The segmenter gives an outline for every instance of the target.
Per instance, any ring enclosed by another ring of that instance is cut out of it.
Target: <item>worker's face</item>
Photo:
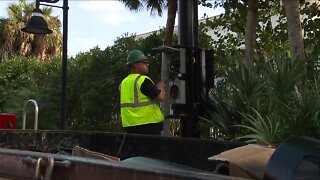
[[[149,71],[149,62],[145,60],[146,61],[142,61],[134,64],[134,68],[137,69],[135,70],[141,74],[145,74],[144,75],[148,73]]]

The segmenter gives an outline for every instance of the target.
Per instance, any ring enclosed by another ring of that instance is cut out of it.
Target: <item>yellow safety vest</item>
[[[126,127],[146,124],[162,122],[165,119],[160,109],[159,105],[141,92],[141,86],[146,78],[151,79],[146,76],[139,74],[130,74],[121,82],[120,89],[120,101],[121,113],[122,123],[123,127]]]

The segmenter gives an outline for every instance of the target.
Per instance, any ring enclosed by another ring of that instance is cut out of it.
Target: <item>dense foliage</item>
[[[228,139],[241,139],[255,141],[258,139],[272,144],[277,144],[293,136],[302,135],[311,137],[320,138],[319,128],[320,128],[319,119],[320,103],[319,105],[320,92],[318,86],[320,81],[319,77],[319,73],[313,73],[311,78],[306,81],[306,88],[304,93],[298,90],[297,85],[300,79],[304,78],[306,75],[301,68],[301,62],[298,61],[292,64],[286,54],[280,52],[273,57],[268,63],[264,63],[249,69],[240,62],[238,66],[227,70],[226,75],[211,92],[211,105],[213,109],[209,109],[208,116],[202,117],[204,125],[214,127],[220,130],[221,133],[219,138]]]
[[[60,68],[60,61],[57,59],[50,61],[42,62],[35,59],[31,59],[20,57],[15,57],[0,64],[1,100],[0,111],[4,113],[13,113],[17,115],[17,119],[18,127],[21,128],[22,116],[22,111],[25,102],[29,99],[35,99],[39,106],[39,127],[43,129],[57,129],[59,116],[59,107],[56,105],[59,104]],[[27,111],[33,113],[28,113],[27,118],[27,128],[33,128],[34,108],[29,105]]]
[[[108,47],[104,50],[97,48],[92,49],[88,52],[78,54],[76,57],[69,59],[68,64],[67,95],[67,120],[66,124],[68,129],[122,131],[119,127],[119,94],[118,87],[121,81],[129,72],[129,68],[125,65],[127,53],[131,50],[136,49],[140,49],[146,53],[151,63],[151,70],[150,77],[155,81],[159,81],[160,77],[160,64],[161,54],[152,50],[152,48],[161,46],[163,34],[154,34],[144,39],[136,39],[135,35],[131,36],[126,35],[116,40],[113,46]],[[59,129],[59,125],[61,72],[61,59],[56,59],[49,61],[42,61],[20,57],[16,57],[0,63],[0,79],[1,87],[0,112],[13,113],[17,115],[18,128],[21,128],[22,110],[24,104],[28,99],[32,99],[36,100],[39,106],[39,129]],[[28,104],[27,123],[27,128],[33,128],[33,107]]]
[[[222,5],[226,8],[226,13],[201,25],[208,31],[212,30],[216,39],[212,42],[216,51],[215,58],[215,68],[217,84],[212,90],[211,101],[212,108],[208,108],[208,115],[203,117],[202,128],[212,127],[215,133],[219,132],[219,138],[228,139],[238,139],[242,137],[247,140],[261,140],[270,143],[276,144],[296,135],[302,135],[319,138],[319,121],[318,114],[320,109],[318,101],[319,92],[318,87],[319,79],[318,74],[319,52],[313,48],[317,46],[320,36],[314,35],[319,33],[319,29],[313,25],[319,21],[320,9],[318,4],[306,4],[302,1],[302,23],[304,30],[304,43],[306,51],[305,62],[291,63],[286,20],[283,9],[279,4],[268,1],[259,1],[262,8],[258,15],[257,36],[256,42],[255,61],[253,67],[247,67],[243,64],[244,56],[244,30],[246,11],[245,7],[241,7],[241,2],[231,1]],[[302,84],[306,85],[304,89],[297,88]],[[307,63],[307,72],[302,68]]]

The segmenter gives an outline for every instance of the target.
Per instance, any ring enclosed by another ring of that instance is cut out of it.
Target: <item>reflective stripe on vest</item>
[[[140,75],[135,79],[134,84],[134,102],[132,103],[122,103],[120,106],[121,108],[126,107],[133,107],[131,108],[141,107],[153,104],[157,104],[156,102],[152,101],[143,102],[139,102],[138,89],[138,88],[137,84],[139,79],[142,75]]]

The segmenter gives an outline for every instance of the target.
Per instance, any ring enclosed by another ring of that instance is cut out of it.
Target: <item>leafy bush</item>
[[[0,73],[2,78],[1,89],[3,89],[3,93],[1,107],[1,112],[17,114],[17,128],[21,128],[22,118],[22,111],[26,101],[30,99],[36,100],[39,106],[39,128],[46,129],[56,129],[58,126],[57,117],[54,112],[59,107],[55,105],[55,100],[58,95],[56,90],[58,90],[57,85],[60,82],[54,81],[60,76],[58,68],[59,66],[59,60],[45,61],[38,61],[35,59],[29,59],[21,57],[16,57],[0,64]],[[29,105],[26,107],[27,113],[27,128],[33,128],[34,120],[34,108]]]
[[[121,132],[119,97],[119,85],[129,72],[129,68],[125,65],[128,52],[134,49],[139,49],[146,53],[151,65],[150,77],[155,81],[160,81],[161,53],[152,50],[153,48],[162,46],[163,32],[159,33],[155,33],[144,39],[137,39],[135,35],[131,35],[125,34],[114,42],[113,46],[107,47],[104,51],[98,48],[94,48],[87,52],[81,53],[75,57],[68,60],[67,91],[67,116],[66,129],[83,130],[96,130]],[[19,57],[15,57],[0,63],[0,112],[13,113],[17,115],[17,128],[21,128],[22,110],[27,99],[33,99],[37,101],[39,108],[39,129],[59,129],[60,125],[60,104],[61,82],[61,59],[54,59],[45,61],[41,61],[34,59]],[[27,105],[27,128],[33,128],[34,109],[31,105]]]
[[[211,104],[212,108],[208,110],[207,116],[202,117],[203,121],[202,126],[212,126],[221,130],[225,136],[224,139],[243,139],[251,141],[265,141],[272,144],[277,144],[293,136],[301,135],[318,138],[320,137],[319,129],[320,93],[318,86],[320,80],[317,72],[312,75],[308,75],[308,80],[302,65],[303,61],[297,61],[292,64],[285,53],[274,53],[274,58],[265,63],[257,64],[252,68],[248,68],[239,61],[239,65],[234,68],[227,71],[226,76],[212,91],[211,98]]]

